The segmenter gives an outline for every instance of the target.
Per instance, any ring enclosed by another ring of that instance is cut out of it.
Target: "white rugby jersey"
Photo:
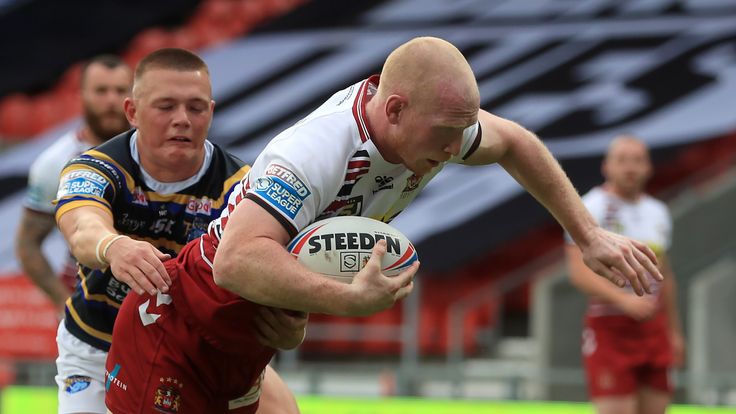
[[[583,198],[583,202],[599,225],[608,230],[628,237],[646,244],[659,256],[666,252],[671,244],[672,220],[668,209],[664,203],[648,195],[644,194],[635,202],[626,201],[600,187],[594,187]],[[590,303],[589,312],[594,315],[618,314],[622,312],[612,306],[595,300]],[[656,282],[650,275],[652,294],[658,297],[661,282]],[[627,284],[626,289],[633,292],[631,286]]]
[[[375,93],[380,78],[375,75],[335,94],[308,116],[275,137],[257,158],[248,174],[234,192],[220,218],[210,224],[210,235],[218,240],[227,217],[244,197],[253,200],[273,215],[293,237],[302,229],[316,220],[342,215],[362,216],[389,222],[409,204],[444,164],[439,165],[426,175],[418,177],[401,164],[393,164],[384,160],[371,139],[365,107],[369,97]],[[478,148],[481,137],[481,127],[478,123],[465,129],[460,154],[447,162],[461,163]]]
[[[80,137],[77,129],[64,134],[38,156],[29,169],[28,185],[23,206],[32,210],[53,215],[55,207],[52,201],[56,198],[60,175],[63,168],[70,159],[89,149],[91,145],[85,142]]]

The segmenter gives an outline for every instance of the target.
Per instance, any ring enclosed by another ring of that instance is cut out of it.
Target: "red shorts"
[[[646,386],[665,392],[671,392],[672,388],[669,376],[669,370],[672,364],[672,354],[667,331],[666,314],[660,311],[654,318],[645,322],[639,322],[625,315],[586,317],[582,345],[582,350],[590,396],[594,398],[599,397],[632,395],[639,388]]]
[[[173,282],[169,294],[147,295],[139,296],[132,290],[119,310],[114,329],[112,345],[106,363],[106,405],[113,414],[207,413],[250,414],[257,410],[263,371],[274,353],[274,349],[259,344],[253,334],[253,317],[258,306],[216,286],[209,265],[200,256],[200,238],[187,244],[177,258],[166,262],[165,266]],[[210,244],[209,257],[215,256]]]

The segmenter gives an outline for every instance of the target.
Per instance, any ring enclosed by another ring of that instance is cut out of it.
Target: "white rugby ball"
[[[370,218],[355,216],[340,216],[315,222],[303,229],[287,246],[288,251],[308,269],[347,283],[351,282],[353,277],[367,263],[376,242],[381,239],[386,240],[387,251],[382,260],[381,266],[383,274],[387,276],[396,276],[419,259],[416,250],[410,241],[400,232],[388,224]]]

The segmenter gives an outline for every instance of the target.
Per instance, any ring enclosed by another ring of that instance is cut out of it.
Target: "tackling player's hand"
[[[170,255],[161,252],[148,242],[138,241],[126,236],[113,241],[107,250],[104,259],[106,259],[115,278],[125,283],[137,293],[141,295],[145,292],[154,295],[159,291],[165,294],[171,284],[171,280],[162,262],[170,258]]]
[[[381,273],[381,261],[386,252],[386,240],[379,240],[374,247],[367,263],[355,276],[351,284],[352,292],[351,308],[348,312],[348,316],[367,316],[389,308],[397,301],[407,296],[413,290],[413,278],[419,267],[419,261],[414,262],[409,268],[396,276],[388,277]]]
[[[301,344],[306,334],[306,327],[308,320],[308,313],[286,310],[264,306],[260,306],[254,321],[255,327],[255,331],[258,341],[263,345],[278,349],[282,349],[286,350],[293,349]]]
[[[642,243],[600,228],[596,227],[588,245],[581,248],[584,262],[589,268],[618,286],[624,287],[627,279],[638,296],[642,296],[644,292],[651,293],[648,273],[658,281],[664,280],[657,266],[657,260],[655,255],[647,246]]]

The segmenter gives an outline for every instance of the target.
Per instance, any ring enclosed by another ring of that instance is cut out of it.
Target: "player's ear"
[[[387,119],[390,124],[395,125],[399,123],[402,113],[406,108],[406,99],[398,95],[391,95],[386,99],[385,110]]]
[[[136,115],[137,115],[136,107],[134,101],[131,97],[127,97],[124,101],[124,111],[127,119],[130,125],[134,128],[138,128]]]

